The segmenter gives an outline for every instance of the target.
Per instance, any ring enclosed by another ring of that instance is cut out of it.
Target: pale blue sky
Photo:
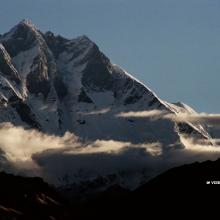
[[[180,100],[190,105],[200,112],[211,112],[215,113],[220,112],[220,93],[219,89],[220,77],[220,0],[0,0],[0,33],[4,33],[11,27],[24,18],[29,18],[43,31],[50,30],[70,38],[85,34],[98,44],[101,50],[115,63],[120,65],[143,82],[159,95],[158,96],[171,102],[179,101]]]

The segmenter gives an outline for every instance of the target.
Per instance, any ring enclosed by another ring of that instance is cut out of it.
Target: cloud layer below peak
[[[34,176],[41,176],[47,181],[56,185],[75,183],[94,179],[101,176],[115,175],[118,183],[129,188],[134,188],[141,182],[148,180],[161,172],[175,166],[196,161],[201,161],[209,159],[217,159],[220,155],[220,149],[216,146],[210,146],[206,143],[199,144],[195,144],[193,140],[181,136],[181,142],[187,147],[183,148],[175,147],[176,143],[165,151],[163,147],[159,142],[151,143],[133,144],[129,142],[125,142],[113,140],[98,140],[91,142],[81,142],[77,136],[68,132],[62,137],[51,135],[47,135],[35,130],[27,130],[21,127],[16,127],[9,123],[4,123],[0,125],[0,161],[1,169],[18,174]]]

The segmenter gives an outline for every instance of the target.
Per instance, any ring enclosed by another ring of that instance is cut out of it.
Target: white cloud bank
[[[0,124],[0,150],[1,148],[0,163],[1,169],[12,172],[28,175],[36,175],[41,176],[51,183],[58,185],[63,183],[64,177],[68,176],[69,180],[64,183],[73,181],[79,181],[91,179],[101,176],[116,174],[120,177],[120,183],[129,187],[137,185],[141,181],[148,179],[167,169],[177,165],[210,159],[217,159],[220,155],[220,148],[214,146],[210,146],[205,143],[203,145],[195,144],[193,140],[189,139],[181,138],[182,142],[187,148],[171,148],[165,151],[163,147],[160,143],[153,143],[133,144],[129,142],[124,142],[112,140],[97,140],[94,142],[83,143],[73,134],[67,133],[62,137],[44,134],[35,130],[26,130],[21,127],[16,127],[8,123]]]

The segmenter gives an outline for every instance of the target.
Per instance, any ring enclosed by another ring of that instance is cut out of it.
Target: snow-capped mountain
[[[78,135],[82,141],[111,140],[129,142],[133,144],[161,142],[163,149],[182,146],[180,135],[184,134],[194,138],[211,139],[202,124],[185,122],[178,123],[168,119],[153,120],[145,118],[120,118],[115,116],[120,112],[161,110],[174,114],[185,112],[194,112],[190,107],[182,103],[171,104],[158,98],[156,94],[120,67],[114,64],[99,50],[98,46],[87,37],[83,36],[73,39],[66,39],[60,35],[56,36],[50,32],[42,33],[29,20],[24,20],[17,25],[8,32],[0,36],[0,122],[10,122],[15,125],[20,125],[26,128],[35,128],[45,133],[61,136],[68,131]]]
[[[167,142],[178,140],[178,136],[179,132],[184,132],[193,133],[208,138],[208,134],[204,131],[202,127],[186,123],[177,126],[172,122],[167,121],[153,122],[142,120],[131,120],[115,118],[114,116],[117,112],[126,111],[136,111],[157,109],[170,111],[175,114],[181,111],[189,111],[186,105],[171,104],[163,101],[156,96],[150,89],[130,75],[120,67],[111,63],[109,59],[99,50],[98,46],[85,36],[69,40],[60,36],[56,36],[50,32],[43,34],[28,20],[24,20],[0,38],[0,56],[1,88],[0,92],[1,98],[1,110],[0,121],[9,121],[17,125],[22,125],[37,128],[47,133],[62,134],[66,131],[72,131],[84,139],[119,139],[128,140],[132,142],[160,141]],[[160,136],[158,129],[163,131],[163,137]]]

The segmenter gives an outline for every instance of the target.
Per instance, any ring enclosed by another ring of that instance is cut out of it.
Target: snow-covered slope
[[[41,33],[30,21],[24,20],[17,25],[8,32],[0,36],[0,122],[10,122],[15,125],[20,125],[27,128],[35,128],[45,133],[61,136],[68,131],[78,135],[81,141],[112,140],[126,142],[133,144],[152,143],[159,142],[164,150],[181,146],[181,134],[195,138],[210,139],[209,135],[202,124],[185,122],[178,123],[168,119],[152,120],[148,118],[121,118],[117,116],[120,112],[161,110],[172,114],[185,113],[196,113],[190,107],[182,103],[172,104],[162,100],[151,90],[120,67],[114,64],[99,50],[98,46],[87,37],[83,36],[73,39],[66,39],[61,36],[55,36],[52,32]]]
[[[184,105],[176,105],[165,102],[161,100],[148,88],[117,65],[111,63],[109,59],[99,50],[98,46],[85,36],[69,40],[59,36],[55,36],[50,31],[44,34],[39,31],[30,21],[24,20],[5,34],[1,36],[0,41],[1,101],[1,112],[0,119],[2,122],[9,121],[17,125],[22,125],[37,128],[44,132],[60,135],[67,131],[74,132],[82,138],[87,140],[106,139],[110,139],[128,141],[134,143],[159,141],[165,144],[171,144],[179,141],[179,132],[174,122],[167,120],[163,120],[153,121],[145,119],[138,119],[134,120],[114,117],[118,112],[150,110],[164,110],[176,114],[180,111],[190,111],[192,110]],[[200,125],[193,125],[187,122],[182,125],[187,133],[208,138],[208,135]],[[10,117],[13,111],[14,118]]]

